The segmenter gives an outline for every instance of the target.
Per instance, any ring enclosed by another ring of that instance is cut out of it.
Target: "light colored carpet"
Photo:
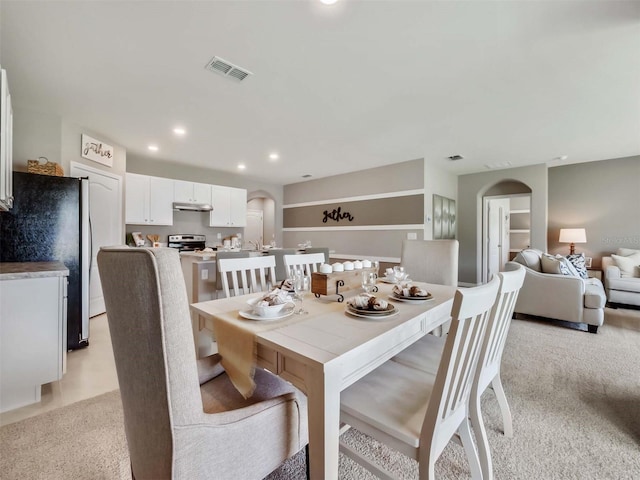
[[[535,320],[514,320],[503,360],[503,379],[514,417],[515,438],[509,439],[502,436],[499,411],[491,391],[484,394],[483,410],[493,456],[496,479],[640,479],[640,311],[607,310],[605,325],[594,335]],[[0,479],[128,479],[130,475],[119,394],[115,391],[3,427],[0,431]],[[402,478],[417,478],[417,464],[351,429],[343,435],[345,439]],[[436,464],[436,476],[440,479],[470,478],[469,468],[461,447],[451,443]],[[268,480],[304,479],[304,454],[298,454],[270,476]],[[342,455],[340,461],[340,478],[347,480],[376,478]]]

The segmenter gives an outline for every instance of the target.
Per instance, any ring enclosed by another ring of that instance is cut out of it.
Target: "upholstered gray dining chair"
[[[429,283],[458,287],[458,266],[459,244],[457,240],[403,240],[401,255],[401,264],[412,280]],[[446,322],[431,333],[440,336],[445,334],[449,331],[450,322]]]
[[[296,253],[296,250],[292,248],[288,249],[270,249],[266,254],[270,256],[274,256],[276,262],[275,271],[275,282],[281,282],[288,278],[287,271],[284,262],[284,255],[292,255]]]
[[[220,364],[218,353],[196,361],[189,306],[178,251],[166,248],[103,248],[97,256],[124,413],[125,430],[130,455],[132,475],[136,479],[262,479],[288,458],[303,448],[308,442],[306,397],[294,387],[263,369],[256,369],[255,376],[257,387],[253,396],[245,400],[233,386]]]
[[[452,286],[458,288],[458,264],[459,244],[457,240],[403,240],[401,255],[401,264],[412,280],[435,284]]]

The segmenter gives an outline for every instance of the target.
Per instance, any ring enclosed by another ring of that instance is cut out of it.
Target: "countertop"
[[[44,277],[69,276],[69,271],[65,265],[61,262],[55,261],[47,262],[0,262],[0,280],[9,280]]]

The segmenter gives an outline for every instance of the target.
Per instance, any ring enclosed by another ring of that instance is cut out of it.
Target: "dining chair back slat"
[[[314,253],[310,254],[304,254],[284,255],[284,261],[288,277],[290,278],[293,270],[303,270],[305,275],[310,277],[312,273],[317,272],[320,264],[325,263],[325,257],[324,253]]]
[[[272,256],[256,256],[258,257],[218,259],[218,268],[220,272],[224,291],[226,297],[230,297],[229,276],[233,287],[233,294],[237,296],[250,293],[267,291],[271,288],[275,274],[275,258]]]

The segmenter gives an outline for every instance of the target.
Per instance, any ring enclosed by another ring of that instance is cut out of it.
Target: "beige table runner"
[[[218,345],[218,351],[222,358],[221,362],[234,386],[246,398],[251,397],[255,388],[254,375],[257,358],[257,348],[256,335],[261,332],[284,327],[309,318],[309,314],[303,315],[293,314],[283,319],[259,321],[245,319],[239,315],[239,310],[248,308],[246,301],[252,298],[256,298],[264,295],[264,293],[228,298],[224,304],[228,308],[223,308],[213,316],[214,331]]]

